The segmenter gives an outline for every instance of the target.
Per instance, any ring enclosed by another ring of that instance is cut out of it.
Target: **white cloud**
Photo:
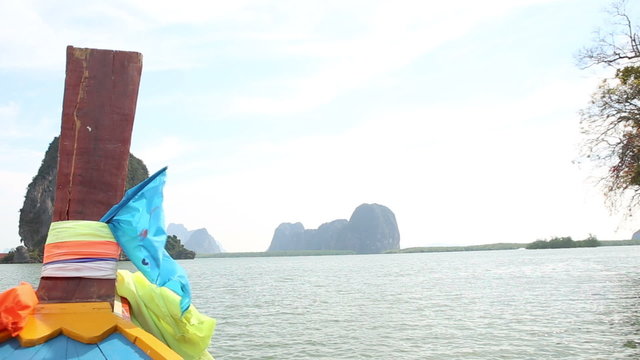
[[[388,206],[395,212],[401,227],[403,247],[445,242],[464,244],[499,241],[526,242],[550,236],[586,237],[590,231],[603,238],[625,238],[628,225],[621,224],[620,233],[613,231],[620,220],[609,216],[602,206],[602,197],[587,180],[588,173],[570,163],[577,155],[578,109],[584,105],[595,82],[593,78],[571,80],[551,80],[525,97],[507,102],[502,97],[484,98],[478,102],[448,106],[418,106],[400,109],[395,108],[362,121],[358,126],[334,135],[305,136],[287,141],[255,143],[224,156],[224,162],[247,165],[195,179],[180,179],[179,189],[169,190],[174,216],[187,218],[209,228],[229,250],[259,250],[267,247],[276,226],[281,222],[302,221],[308,229],[337,218],[348,218],[355,207],[364,202],[377,202]],[[217,160],[210,159],[211,166],[218,166]]]
[[[244,95],[234,98],[229,105],[229,112],[244,114],[287,114],[304,112],[329,103],[338,96],[358,88],[367,86],[372,80],[408,65],[438,46],[467,34],[480,24],[487,22],[517,8],[546,1],[533,1],[521,2],[501,1],[459,4],[450,2],[438,3],[420,1],[384,2],[363,7],[362,14],[350,14],[363,23],[362,30],[349,37],[334,37],[330,34],[317,33],[309,35],[307,26],[301,31],[308,36],[302,41],[291,41],[284,46],[283,51],[291,56],[322,61],[320,65],[311,72],[296,78],[277,79],[270,87],[276,89],[286,89],[284,94],[280,92],[257,96]],[[320,14],[329,16],[334,7]],[[299,29],[290,28],[289,33],[299,33]]]
[[[530,241],[537,237],[575,235],[586,228],[585,223],[600,223],[594,233],[611,232],[611,219],[602,214],[598,193],[584,181],[584,171],[571,167],[577,131],[577,110],[594,87],[590,79],[574,82],[575,74],[562,74],[570,80],[554,80],[519,99],[508,90],[474,94],[472,103],[454,98],[445,106],[413,98],[402,104],[390,103],[360,114],[357,122],[313,136],[248,144],[231,139],[210,144],[178,136],[188,131],[165,124],[167,136],[155,144],[147,144],[135,134],[133,152],[147,163],[150,172],[168,164],[171,169],[166,191],[168,221],[184,222],[189,227],[206,226],[229,250],[259,250],[267,248],[274,229],[282,221],[302,221],[308,228],[349,214],[361,202],[378,202],[390,207],[397,215],[405,246],[425,245],[432,242]],[[0,3],[0,69],[63,67],[66,44],[141,51],[145,56],[145,71],[205,67],[214,62],[250,62],[249,75],[255,77],[230,89],[227,84],[212,83],[213,94],[161,95],[145,103],[149,112],[159,98],[185,108],[222,108],[228,95],[228,114],[212,114],[219,122],[250,118],[248,123],[296,118],[263,115],[298,115],[333,103],[336,99],[362,89],[370,90],[382,81],[406,81],[411,75],[394,77],[395,73],[409,70],[433,50],[523,8],[549,1],[430,2],[426,1],[362,2],[326,1],[306,2],[220,2],[188,1],[180,4],[142,0],[133,2],[87,2],[72,7],[42,2],[9,1]],[[0,120],[7,130],[0,138],[22,136],[27,128],[38,128],[38,120],[30,119],[23,127],[20,110],[27,103],[17,102],[0,105]],[[39,163],[42,155],[0,144],[10,158],[0,156],[0,168],[14,168],[18,160]],[[263,62],[303,64],[294,70],[261,68]],[[27,187],[14,173],[6,179]],[[341,107],[313,116],[340,114]],[[194,124],[209,120],[204,118],[184,125],[201,132]],[[423,66],[417,70],[438,72]]]
[[[239,13],[247,6],[247,1],[219,1],[197,0],[183,0],[177,5],[175,1],[165,0],[135,0],[124,2],[135,8],[137,13],[159,25],[178,24],[182,23],[191,24],[199,24],[208,22],[217,19],[227,19],[240,17]]]

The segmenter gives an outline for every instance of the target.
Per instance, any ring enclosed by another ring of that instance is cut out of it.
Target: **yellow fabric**
[[[199,313],[193,304],[185,312],[181,317],[180,302],[180,297],[169,289],[151,284],[141,272],[132,273],[126,270],[118,270],[117,274],[116,289],[119,296],[124,297],[129,301],[131,308],[132,322],[154,335],[186,359],[213,359],[207,351],[216,323],[215,319]]]
[[[106,223],[96,221],[78,220],[70,220],[68,221],[60,221],[51,223],[46,243],[49,244],[66,241],[109,241],[116,242],[109,227]]]

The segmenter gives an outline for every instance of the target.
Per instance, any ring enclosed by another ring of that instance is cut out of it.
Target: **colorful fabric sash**
[[[182,312],[187,311],[191,302],[191,292],[189,280],[185,271],[168,253],[165,248],[167,237],[164,225],[163,190],[166,180],[166,166],[144,181],[127,191],[121,201],[110,209],[100,220],[108,224],[115,238],[133,264],[153,284],[170,289],[180,296],[180,308]]]
[[[114,238],[108,225],[102,222],[81,220],[70,220],[52,223],[48,235],[44,250],[44,255],[42,271],[42,277],[78,277],[108,279],[116,279],[117,262],[121,250]]]
[[[159,287],[149,282],[142,272],[132,273],[126,270],[117,270],[116,290],[118,295],[127,299],[131,307],[131,319],[134,323],[158,338],[186,359],[213,359],[207,351],[216,325],[216,320],[198,312],[192,303],[184,314],[180,309],[181,297],[167,287]]]

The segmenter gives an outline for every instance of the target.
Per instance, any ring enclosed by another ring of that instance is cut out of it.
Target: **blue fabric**
[[[183,313],[187,310],[191,302],[191,292],[189,283],[186,273],[166,251],[165,246],[167,235],[164,225],[163,196],[163,189],[166,179],[166,167],[165,167],[144,181],[127,191],[122,200],[107,212],[100,221],[108,224],[116,240],[137,269],[142,272],[149,281],[159,286],[165,286],[181,296],[180,308]]]

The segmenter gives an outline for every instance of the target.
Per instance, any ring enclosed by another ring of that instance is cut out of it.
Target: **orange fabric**
[[[129,302],[125,297],[121,297],[122,307],[122,317],[127,320],[130,320],[131,318],[130,304]]]
[[[38,299],[34,290],[30,284],[26,282],[21,282],[19,286],[10,289],[0,294],[0,332],[6,330],[10,332],[11,336],[15,337],[23,328],[28,316],[33,310],[38,303]]]
[[[116,242],[112,241],[64,241],[45,245],[43,264],[46,264],[50,262],[64,260],[83,258],[112,258],[117,259],[119,256],[120,248]]]

